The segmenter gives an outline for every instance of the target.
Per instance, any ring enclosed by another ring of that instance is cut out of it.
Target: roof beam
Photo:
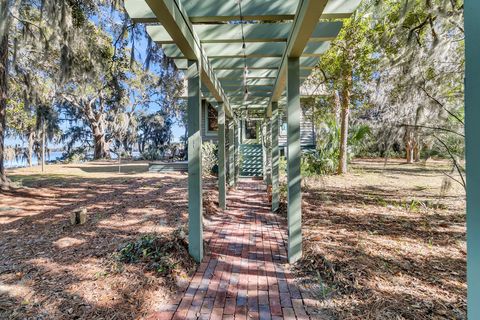
[[[241,58],[245,56],[253,58],[268,57],[276,57],[281,58],[287,44],[278,42],[268,43],[263,43],[256,42],[252,43],[246,43],[245,51],[240,43],[208,43],[202,45],[208,58]],[[175,58],[188,58],[179,45],[173,44],[166,44],[162,46],[164,51],[168,57]]]
[[[253,91],[249,89],[249,96],[256,97],[263,97],[263,98],[268,100],[271,95],[271,92]],[[245,95],[243,90],[238,90],[240,91],[235,91],[229,92],[229,97],[244,97],[244,95]]]
[[[238,24],[210,24],[206,25],[193,25],[194,30],[202,43],[243,43],[242,32],[242,26]],[[286,42],[290,31],[293,26],[292,23],[267,23],[263,24],[243,24],[243,32],[246,42]],[[318,23],[309,41],[327,41],[335,39],[342,27],[342,22],[338,21],[332,22],[322,22]],[[145,28],[153,41],[159,44],[173,44],[174,42],[166,30],[164,26],[158,25],[150,25]]]
[[[253,86],[258,85],[263,86],[267,85],[268,86],[273,86],[275,79],[264,78],[262,79],[247,79],[247,86]],[[221,80],[222,86],[226,87],[230,87],[235,86],[239,88],[243,88],[244,83],[243,79],[234,80],[228,79],[223,79],[225,80]]]
[[[281,58],[266,57],[264,58],[247,58],[247,64],[249,71],[256,70],[276,70],[277,73],[280,66]],[[244,58],[230,58],[226,59],[218,58],[210,59],[210,63],[217,73],[222,70],[240,70],[244,70]],[[301,69],[307,69],[311,70],[318,64],[319,60],[318,56],[311,56],[309,57],[300,57],[300,63]],[[186,70],[187,60],[185,59],[180,58],[174,59],[176,67],[181,70]]]
[[[210,61],[212,65],[215,70],[228,69],[244,69],[245,62],[250,70],[253,69],[279,69],[281,62],[281,57],[265,57],[261,58],[247,58],[246,61],[242,58],[220,59],[222,58],[211,58]]]
[[[203,1],[189,0],[183,0],[184,5],[193,23],[205,23],[240,20],[238,6],[235,1],[201,0]],[[242,7],[243,18],[247,20],[275,21],[284,20],[293,20],[297,9],[298,0],[265,0],[261,1],[251,0],[242,0]],[[330,0],[319,18],[324,19],[337,19],[348,18],[362,0]],[[125,0],[125,7],[130,17],[140,23],[154,23],[158,22],[157,18],[153,12],[144,0]]]
[[[146,0],[147,4],[155,15],[157,19],[165,28],[183,54],[185,58],[199,61],[202,73],[201,77],[205,85],[209,90],[218,102],[223,102],[228,116],[233,117],[233,114],[227,98],[223,90],[219,81],[216,77],[214,72],[203,49],[200,44],[200,40],[194,31],[187,14],[178,0]]]
[[[273,86],[267,86],[269,85],[264,86],[260,85],[257,85],[253,86],[249,86],[248,88],[249,92],[256,93],[265,92],[271,94],[272,90],[273,90]],[[233,92],[240,92],[244,95],[244,91],[243,87],[239,88],[240,87],[224,87],[225,91],[229,94]]]
[[[248,70],[247,77],[248,78],[271,78],[275,79],[276,78],[278,74],[278,70],[272,69],[255,69],[251,70]],[[229,79],[231,78],[236,79],[243,78],[244,76],[244,70],[242,69],[236,69],[234,70],[216,70],[217,77],[220,79]]]
[[[275,82],[274,89],[271,101],[278,101],[285,87],[286,79],[286,70],[288,57],[300,57],[304,51],[306,46],[313,31],[327,4],[327,0],[302,0],[298,6],[294,21],[294,25],[289,36],[286,49],[282,57],[282,61],[278,76]],[[271,117],[271,103],[270,103],[266,114]]]

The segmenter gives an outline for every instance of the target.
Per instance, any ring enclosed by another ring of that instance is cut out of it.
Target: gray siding
[[[307,112],[303,111],[301,118],[300,130],[301,138],[301,146],[306,147],[315,146],[315,132],[314,127],[311,116],[311,112]],[[287,121],[285,114],[281,119],[280,123],[279,146],[282,147],[286,147],[287,143],[287,137],[286,132],[283,131],[282,128]]]
[[[301,136],[301,147],[308,147],[315,146],[315,131],[311,116],[311,111],[307,111],[303,110],[301,118],[301,126],[300,130]],[[217,132],[207,132],[207,102],[204,100],[202,100],[202,118],[201,124],[202,142],[208,142],[206,141],[212,142],[216,144],[218,143],[218,137]],[[287,141],[287,136],[285,132],[282,132],[282,124],[286,122],[286,118],[284,115],[280,121],[279,128],[280,128],[279,141],[279,147],[286,147]]]

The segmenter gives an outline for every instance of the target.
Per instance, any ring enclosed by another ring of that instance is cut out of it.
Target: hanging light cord
[[[238,0],[237,2],[239,7],[240,19],[241,28],[242,40],[242,44],[244,63],[244,71],[243,75],[244,79],[244,101],[248,99],[248,93],[249,95],[247,84],[247,80],[248,70],[246,52],[246,43],[244,33],[244,19],[242,11],[242,7],[241,4],[242,0]]]

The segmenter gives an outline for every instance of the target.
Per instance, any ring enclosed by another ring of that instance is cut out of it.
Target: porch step
[[[263,177],[263,163],[262,144],[240,144],[240,153],[242,161],[241,160],[240,176],[245,177]]]

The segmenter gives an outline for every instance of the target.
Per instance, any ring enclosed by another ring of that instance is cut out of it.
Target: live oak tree
[[[0,187],[7,183],[8,181],[5,174],[4,159],[4,140],[6,128],[6,113],[8,94],[8,89],[7,85],[8,79],[8,45],[9,41],[8,32],[9,26],[8,11],[9,9],[8,0],[0,0]]]
[[[375,20],[378,27],[382,29],[382,36],[375,39],[375,44],[381,57],[382,63],[375,88],[377,92],[374,103],[375,107],[373,112],[378,123],[379,140],[390,146],[397,141],[404,144],[407,162],[419,161],[422,147],[432,150],[442,150],[447,156],[451,156],[455,167],[462,177],[462,171],[457,160],[463,156],[463,108],[464,49],[463,8],[463,1],[431,1],[418,0],[414,1],[383,1],[375,9]],[[459,183],[464,184],[463,178]]]
[[[79,137],[93,140],[95,159],[110,156],[109,143],[131,145],[136,134],[136,113],[137,108],[163,104],[159,100],[170,102],[168,108],[175,110],[172,97],[177,95],[178,73],[170,68],[166,71],[159,63],[166,63],[161,52],[149,43],[145,65],[141,67],[134,45],[139,38],[146,37],[145,30],[132,24],[123,10],[121,1],[109,1],[43,0],[39,2],[28,1],[2,0],[1,38],[5,39],[2,54],[4,61],[1,65],[4,77],[0,84],[4,88],[1,93],[0,123],[5,122],[5,111],[9,97],[11,102],[10,123],[23,124],[27,116],[33,119],[36,115],[35,108],[48,106],[53,110],[61,110],[63,116],[80,124],[69,129],[64,136],[73,138],[72,144]],[[7,91],[8,75],[15,87],[20,88],[19,95]],[[4,124],[0,129],[0,149],[3,148],[5,129]],[[23,134],[27,131],[32,132],[32,125],[17,127]],[[0,157],[0,169],[3,182],[5,179],[3,161]],[[39,94],[38,88],[44,88],[48,83],[48,94]],[[14,67],[7,70],[7,62],[15,63]],[[158,74],[166,81],[160,81]],[[155,71],[148,72],[149,67]]]
[[[108,113],[122,107],[123,101],[127,98],[121,81],[126,78],[129,65],[126,54],[114,56],[114,49],[111,37],[91,23],[87,23],[82,29],[82,35],[78,35],[72,52],[68,81],[63,86],[61,94],[62,106],[67,110],[68,115],[76,119],[82,119],[84,123],[91,131],[94,142],[94,159],[110,158],[109,146],[106,135],[107,131],[107,117]]]
[[[81,1],[43,0],[39,2],[34,1],[0,0],[0,187],[9,184],[5,174],[4,159],[4,150],[8,101],[10,97],[9,90],[10,65],[15,63],[17,48],[25,43],[36,44],[36,53],[44,53],[42,59],[48,62],[48,55],[52,46],[61,50],[61,65],[65,65],[64,60],[70,52],[69,45],[73,38],[71,32],[77,23],[86,17],[83,13],[88,6],[88,1]],[[38,21],[32,20],[31,12],[38,12],[41,19]],[[36,89],[32,85],[29,89],[29,97]],[[33,59],[38,58],[38,55],[31,54]]]

